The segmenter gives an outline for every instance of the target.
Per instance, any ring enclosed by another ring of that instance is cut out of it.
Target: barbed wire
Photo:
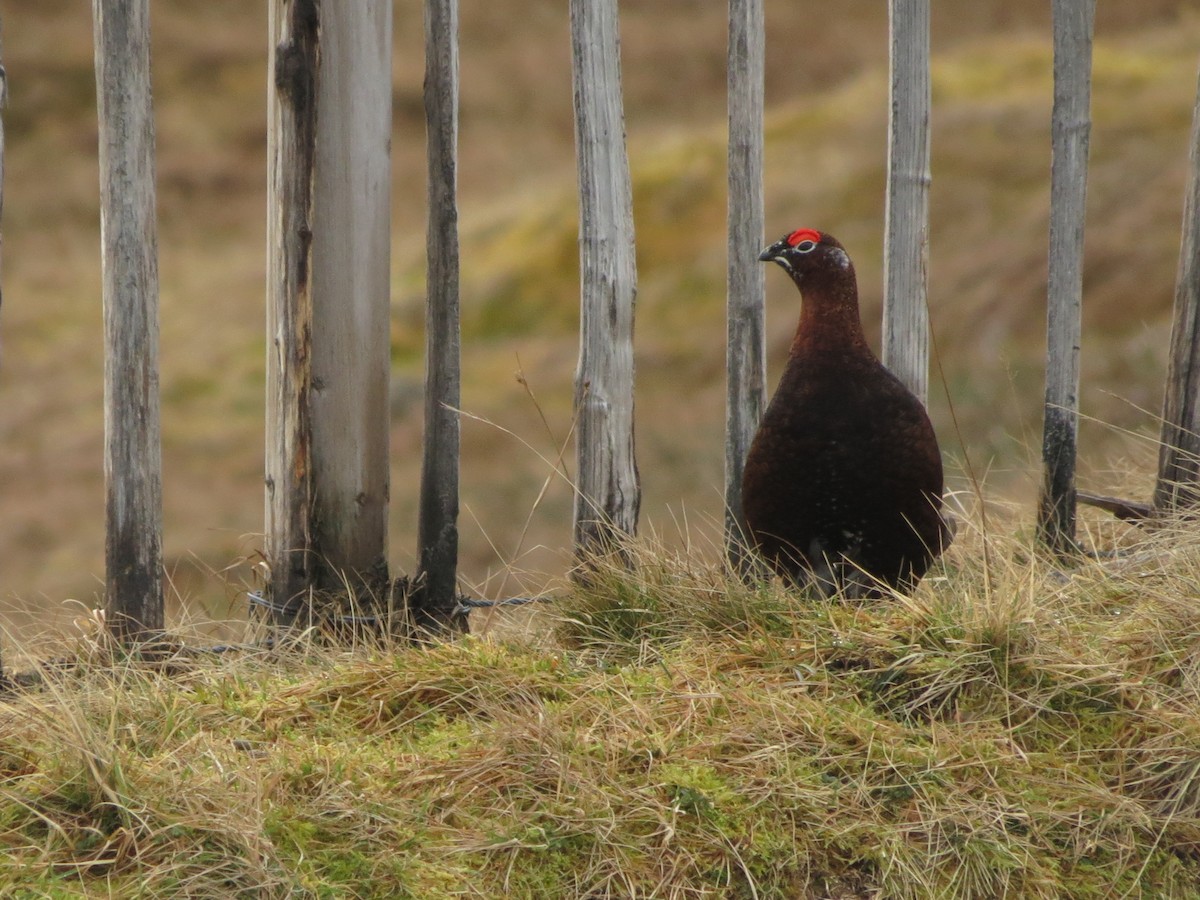
[[[537,596],[515,597],[491,600],[471,598],[463,596],[457,597],[457,604],[451,613],[455,616],[467,615],[473,610],[520,606],[538,602],[546,602],[559,599],[551,595]],[[301,612],[300,608],[275,603],[258,591],[247,593],[248,600],[251,606],[262,608],[279,617],[293,618]],[[381,616],[372,614],[363,615],[345,614],[325,617],[339,624],[354,626],[378,626],[385,618]]]

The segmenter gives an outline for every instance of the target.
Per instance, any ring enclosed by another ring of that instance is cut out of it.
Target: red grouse
[[[808,228],[794,231],[764,250],[758,259],[777,263],[786,270],[802,293],[801,316],[780,383],[764,415],[746,460],[742,490],[743,512],[750,536],[774,571],[794,585],[814,584],[824,595],[879,596],[888,589],[911,590],[950,540],[941,512],[943,469],[936,437],[923,405],[872,353],[861,327],[855,271],[845,248],[832,236]]]

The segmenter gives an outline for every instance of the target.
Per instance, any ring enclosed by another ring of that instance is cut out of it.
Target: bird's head
[[[847,272],[852,270],[850,258],[842,245],[831,235],[811,229],[799,229],[786,235],[762,251],[758,260],[765,262],[775,262],[787,271],[798,284],[808,274],[822,271],[829,272]]]

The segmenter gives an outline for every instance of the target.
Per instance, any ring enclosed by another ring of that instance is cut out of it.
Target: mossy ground
[[[566,585],[525,635],[506,631],[425,648],[373,645],[339,649],[313,642],[287,654],[246,653],[213,660],[179,659],[169,675],[97,654],[73,670],[42,670],[43,683],[0,704],[0,892],[7,896],[378,897],[1194,897],[1200,895],[1200,606],[1200,541],[1190,525],[1147,537],[1106,528],[1120,556],[1062,567],[1035,554],[1021,539],[982,534],[974,525],[913,596],[863,603],[822,600],[729,578],[701,552],[678,553],[646,540],[632,546],[633,568],[601,568],[586,587]]]

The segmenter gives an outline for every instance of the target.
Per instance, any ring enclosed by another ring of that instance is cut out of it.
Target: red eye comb
[[[810,241],[814,243],[820,243],[821,239],[821,233],[812,229],[800,229],[791,233],[786,239],[789,246],[794,247],[804,241]]]

